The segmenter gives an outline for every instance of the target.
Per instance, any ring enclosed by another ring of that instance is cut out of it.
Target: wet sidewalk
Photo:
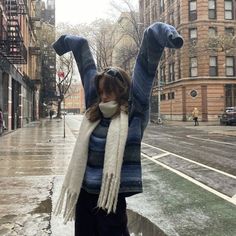
[[[0,233],[1,236],[12,236],[16,235],[23,236],[46,236],[50,235],[59,236],[69,236],[73,235],[73,227],[72,223],[64,226],[61,219],[52,215],[52,209],[56,200],[66,167],[71,156],[75,140],[74,136],[66,126],[66,139],[63,138],[63,125],[62,120],[44,120],[41,122],[34,122],[25,127],[0,137]]]
[[[0,138],[0,235],[9,236],[19,235],[30,236],[73,236],[73,222],[63,226],[62,217],[55,217],[52,213],[67,166],[72,153],[75,140],[75,135],[78,129],[78,123],[66,125],[66,139],[63,138],[63,120],[57,120],[53,119],[36,122]],[[158,236],[162,235],[199,236],[236,236],[236,206],[192,183],[146,158],[142,159],[143,168],[144,193],[133,196],[127,199],[129,211],[129,226],[132,236]]]

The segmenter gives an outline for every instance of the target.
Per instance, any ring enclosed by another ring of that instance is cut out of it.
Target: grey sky
[[[111,0],[56,0],[56,21],[57,23],[62,22],[68,22],[72,24],[85,23],[85,22],[89,23],[93,21],[97,18],[106,18],[110,17],[115,16],[115,13],[110,4]],[[120,0],[112,0],[118,3],[122,3],[122,1]],[[138,0],[132,0],[132,3],[137,4]]]

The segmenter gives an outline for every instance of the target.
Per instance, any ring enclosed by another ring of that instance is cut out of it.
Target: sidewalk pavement
[[[73,224],[63,225],[61,217],[56,217],[52,214],[52,210],[58,197],[59,191],[67,165],[72,154],[75,138],[70,129],[66,126],[66,139],[63,138],[63,120],[43,120],[39,122],[32,122],[26,127],[17,130],[1,137],[0,138],[0,235],[3,236],[12,236],[16,235],[21,236],[73,236]]]
[[[194,126],[194,125],[193,121],[185,121],[187,122],[181,121],[171,121],[165,120],[162,125],[169,126],[176,126],[194,129],[207,131],[211,133],[221,134],[225,135],[236,136],[236,125],[227,126],[225,125],[220,125],[220,122],[218,121],[213,121],[203,122],[199,121],[199,126]]]
[[[64,226],[61,217],[55,217],[52,213],[69,160],[71,156],[75,140],[70,128],[66,125],[66,139],[63,138],[63,121],[57,120],[43,120],[26,126],[0,138],[0,235],[9,236],[19,235],[30,236],[73,236],[73,222]],[[153,162],[149,159],[143,158],[142,162],[143,168],[144,193],[133,196],[128,199],[129,226],[132,236],[172,236],[176,235],[185,236],[236,236],[236,206],[209,192],[189,181]]]

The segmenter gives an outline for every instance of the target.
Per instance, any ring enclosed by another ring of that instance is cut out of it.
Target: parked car
[[[236,124],[236,107],[226,107],[225,112],[221,115],[220,120],[220,124],[225,125],[229,125]]]

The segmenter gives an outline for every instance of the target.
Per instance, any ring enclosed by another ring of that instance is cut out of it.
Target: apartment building
[[[49,0],[45,1],[41,0],[37,0],[36,5],[36,14],[39,19],[40,17],[40,28],[37,35],[39,42],[40,49],[41,77],[42,85],[41,83],[40,98],[40,113],[41,117],[47,116],[48,111],[52,105],[53,101],[57,101],[58,99],[56,91],[56,54],[54,50],[51,45],[55,40],[55,0]]]
[[[35,18],[35,0],[30,0],[26,1],[22,0],[0,0],[0,105],[3,110],[5,125],[9,131],[23,126],[30,121],[35,120],[39,118],[39,94],[41,81],[40,80],[40,66],[38,62],[39,50],[37,46],[36,27],[37,18]]]
[[[70,87],[69,92],[65,95],[65,99],[63,105],[63,110],[67,112],[67,113],[80,114],[84,112],[85,112],[85,107],[84,94],[84,90],[82,84],[83,83],[72,83]]]
[[[156,113],[158,104],[157,100],[158,90],[160,93],[160,108],[161,114],[163,119],[181,120],[185,121],[190,119],[191,113],[195,106],[200,110],[200,120],[205,121],[210,121],[217,120],[227,106],[236,106],[236,40],[235,36],[236,30],[236,0],[223,0],[219,1],[213,0],[139,0],[140,16],[140,21],[145,27],[156,21],[166,22],[176,27],[184,39],[184,47],[180,50],[166,49],[161,60],[158,72],[159,85],[156,80],[153,91],[152,102],[153,113]]]

